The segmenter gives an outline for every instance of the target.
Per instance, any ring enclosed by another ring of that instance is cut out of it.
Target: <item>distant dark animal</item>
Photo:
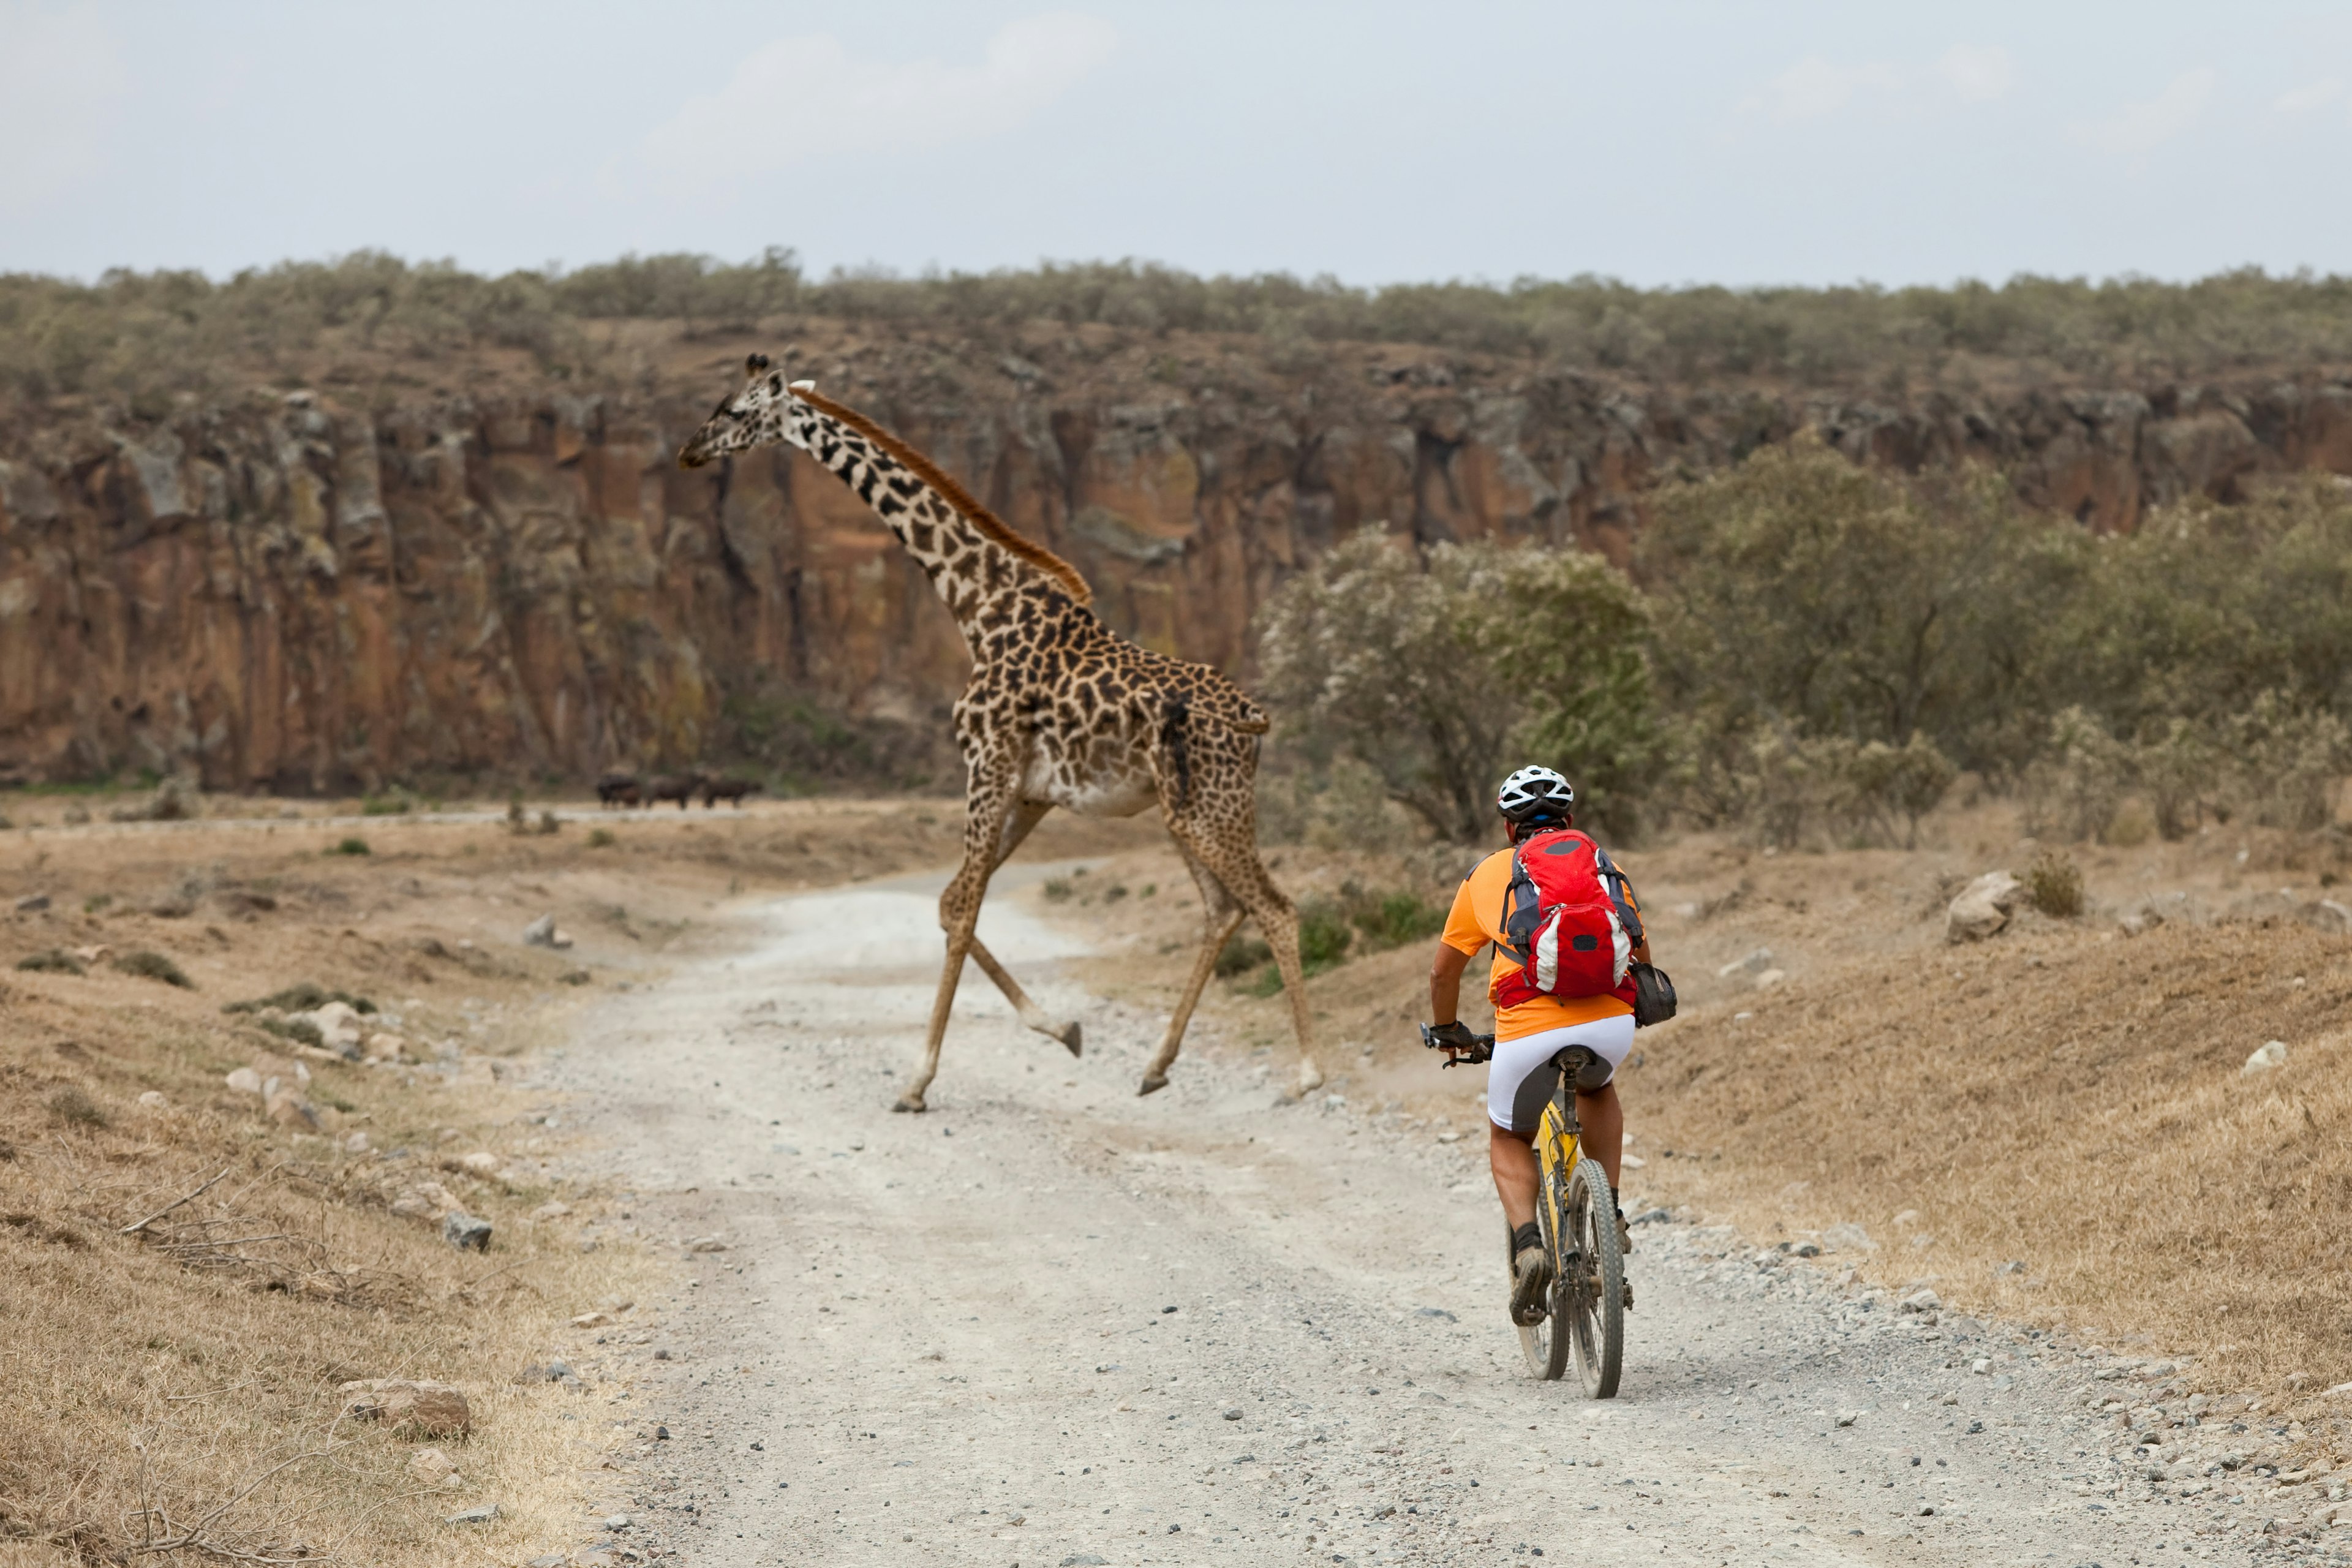
[[[726,799],[740,809],[745,795],[761,790],[762,786],[758,781],[748,780],[710,778],[705,780],[702,788],[702,799],[707,810],[714,807],[717,801]]]
[[[634,774],[612,771],[601,776],[596,784],[596,792],[602,805],[635,805],[640,803],[641,794],[637,779]]]
[[[654,782],[647,795],[647,805],[656,805],[667,801],[675,801],[682,811],[686,810],[692,798],[704,784],[703,776],[697,772],[662,777]]]

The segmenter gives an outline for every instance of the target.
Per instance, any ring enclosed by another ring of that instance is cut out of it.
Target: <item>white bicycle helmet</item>
[[[1573,788],[1561,773],[1544,766],[1528,766],[1513,773],[1501,784],[1497,797],[1498,811],[1508,820],[1517,825],[1541,817],[1570,816],[1576,804]]]

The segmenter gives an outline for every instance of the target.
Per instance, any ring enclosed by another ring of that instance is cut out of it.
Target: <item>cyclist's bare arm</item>
[[[1430,981],[1432,1023],[1441,1026],[1457,1021],[1461,983],[1473,956],[1444,942],[1439,942],[1433,963]]]

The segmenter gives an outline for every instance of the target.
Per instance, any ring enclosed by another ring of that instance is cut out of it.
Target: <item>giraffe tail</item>
[[[1160,739],[1174,784],[1173,807],[1181,811],[1188,802],[1191,771],[1186,731],[1191,715],[1191,699],[1189,694],[1179,693],[1169,698],[1163,711]]]

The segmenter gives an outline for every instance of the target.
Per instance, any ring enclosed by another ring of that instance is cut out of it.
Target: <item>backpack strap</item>
[[[1644,939],[1643,922],[1629,896],[1630,881],[1596,841],[1594,847],[1597,871],[1609,892],[1632,946],[1638,948]]]
[[[1540,900],[1531,878],[1525,867],[1522,849],[1513,848],[1512,876],[1507,890],[1496,948],[1522,965],[1528,962],[1529,949],[1540,917]]]

